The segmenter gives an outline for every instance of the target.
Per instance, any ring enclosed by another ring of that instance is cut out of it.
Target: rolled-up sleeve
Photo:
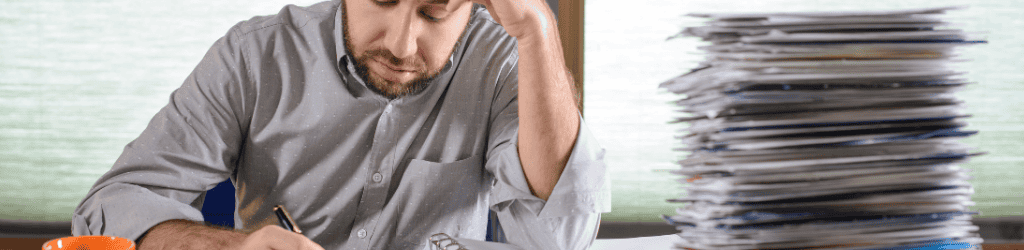
[[[496,212],[508,242],[527,249],[587,249],[596,236],[601,213],[610,212],[611,208],[610,186],[606,174],[606,166],[604,160],[604,149],[600,147],[580,116],[580,125],[575,143],[565,167],[549,198],[545,201],[537,197],[530,192],[522,167],[517,148],[518,119],[516,91],[516,67],[511,67],[506,73],[504,84],[499,87],[496,100],[497,113],[492,120],[491,140],[486,167],[494,176],[489,204],[492,211]],[[509,60],[515,60],[514,56]]]
[[[202,221],[203,217],[199,209],[202,205],[202,194],[231,175],[239,151],[243,130],[246,126],[245,98],[250,93],[242,86],[247,80],[243,59],[233,32],[216,42],[180,88],[171,95],[170,102],[157,113],[140,136],[128,144],[111,169],[98,180],[75,210],[72,221],[73,235],[112,235],[136,240],[153,226],[167,220],[178,219]]]

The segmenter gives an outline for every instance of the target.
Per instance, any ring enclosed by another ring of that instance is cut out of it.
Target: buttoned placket
[[[370,151],[368,156],[369,160],[362,166],[366,171],[367,177],[363,187],[363,192],[357,208],[356,222],[352,229],[354,234],[350,235],[350,241],[359,241],[364,248],[368,249],[374,236],[375,229],[379,221],[385,202],[392,175],[396,168],[397,158],[395,151],[397,140],[395,131],[399,118],[395,106],[401,103],[403,99],[389,100],[376,94],[366,97],[375,99],[383,107],[380,111],[373,137]],[[352,58],[343,58],[339,61],[347,61]],[[360,82],[360,79],[353,79]]]
[[[364,242],[369,245],[380,218],[380,214],[386,201],[390,178],[383,178],[387,176],[391,176],[396,167],[395,144],[397,140],[395,131],[398,119],[394,106],[401,102],[401,98],[397,100],[382,100],[384,107],[378,119],[370,154],[373,160],[368,169],[370,174],[369,180],[365,185],[363,199],[366,203],[360,205],[360,218],[366,219],[355,235]]]

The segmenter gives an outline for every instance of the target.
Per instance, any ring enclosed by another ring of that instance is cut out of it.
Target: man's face
[[[428,81],[437,75],[447,62],[469,20],[472,4],[466,0],[344,0],[345,49],[355,58],[357,73],[370,84],[372,89],[390,98],[394,98],[417,91],[425,87]]]

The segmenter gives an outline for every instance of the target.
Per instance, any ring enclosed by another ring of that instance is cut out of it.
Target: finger
[[[289,250],[323,250],[323,248],[303,235],[289,231],[276,225],[266,226],[249,236],[255,241],[247,245],[260,249]]]
[[[325,250],[323,247],[309,239],[305,237],[303,237],[305,243],[302,249],[303,250]]]
[[[324,250],[324,248],[304,235],[297,233],[282,228],[280,229],[282,236],[282,240],[287,243],[285,249],[312,250]]]
[[[289,250],[298,249],[296,244],[292,243],[293,239],[290,239],[294,233],[287,230],[279,226],[274,225],[270,226],[266,226],[260,229],[262,233],[259,240],[262,240],[266,247],[270,249],[279,250]]]

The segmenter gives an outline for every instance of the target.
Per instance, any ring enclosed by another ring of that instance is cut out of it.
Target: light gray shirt
[[[136,240],[155,224],[172,219],[201,220],[202,194],[229,177],[236,187],[235,228],[252,231],[277,222],[271,207],[280,204],[287,207],[306,236],[328,249],[421,249],[433,233],[483,240],[489,211],[495,211],[509,242],[530,249],[582,249],[588,247],[596,235],[600,213],[610,211],[610,195],[602,151],[582,122],[571,157],[547,202],[530,194],[516,147],[518,123],[517,102],[517,43],[482,8],[475,12],[447,66],[424,91],[391,100],[370,91],[356,74],[343,44],[340,0],[304,7],[288,6],[275,15],[258,17],[239,23],[216,43],[138,138],[127,145],[111,170],[98,180],[72,216],[74,235],[114,235]]]

